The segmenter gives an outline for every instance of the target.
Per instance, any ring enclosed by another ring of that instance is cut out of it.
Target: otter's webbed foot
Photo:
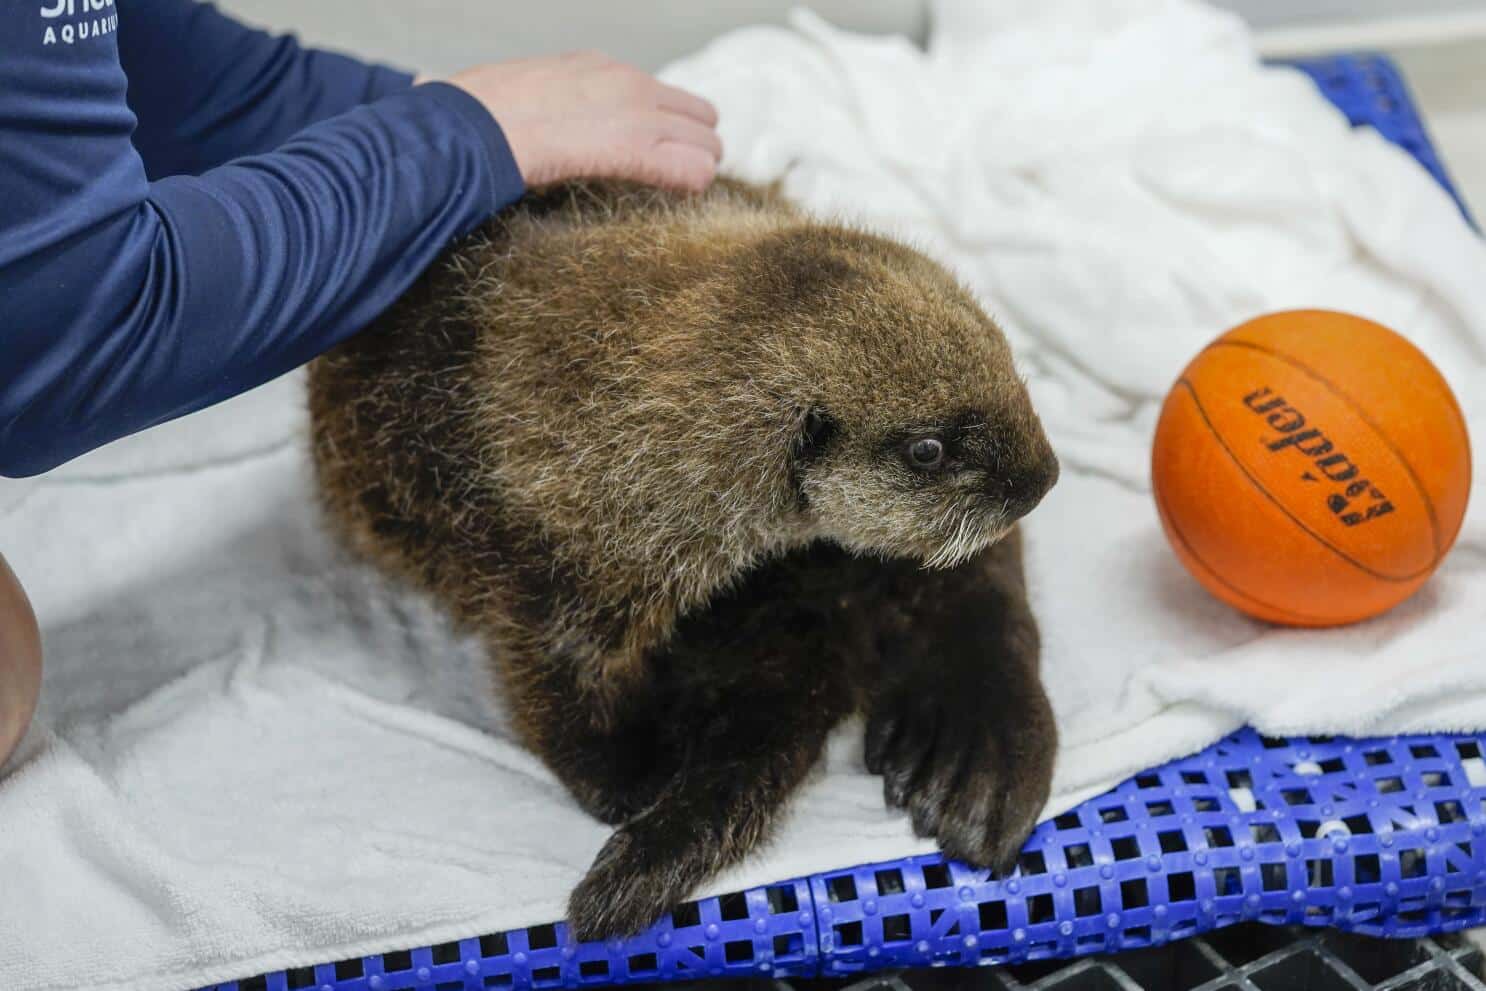
[[[572,931],[580,941],[637,934],[681,902],[705,876],[718,851],[702,849],[695,823],[682,822],[678,802],[661,803],[619,827],[608,839],[569,899],[568,916]]]
[[[587,740],[584,747],[562,748],[561,763],[548,757],[575,800],[586,813],[608,825],[617,825],[633,818],[655,803],[677,768],[676,758],[651,738],[622,733],[616,733],[601,740]]]
[[[670,743],[654,713],[665,705],[651,691],[626,698],[618,712],[601,712],[582,691],[575,665],[550,664],[540,671],[540,677],[529,676],[524,683],[524,704],[545,714],[533,736],[533,746],[584,811],[604,823],[612,825],[628,820],[651,804],[679,769],[679,753]]]
[[[787,800],[820,756],[828,726],[801,725],[775,707],[734,714],[746,718],[717,720],[718,731],[698,740],[685,759],[684,768],[652,805],[614,831],[569,899],[569,921],[577,938],[585,940],[636,934],[687,898],[694,889],[722,869],[739,861],[769,837]]]
[[[576,934],[583,939],[636,933],[692,895],[695,888],[765,843],[791,796],[819,759],[830,730],[854,709],[854,699],[838,683],[842,659],[834,620],[837,558],[799,554],[758,570],[740,587],[684,622],[656,666],[672,698],[653,710],[654,721],[663,725],[676,757],[676,771],[649,806],[618,827],[570,898],[569,917]]]

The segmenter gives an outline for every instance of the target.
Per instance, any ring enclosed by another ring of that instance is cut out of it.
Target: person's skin
[[[526,185],[536,187],[580,177],[623,178],[686,191],[704,190],[715,175],[723,148],[716,132],[717,114],[711,104],[696,95],[663,83],[643,71],[592,51],[482,65],[451,76],[446,81],[474,95],[501,125]]]
[[[24,590],[4,559],[0,555],[0,767],[18,744],[36,708],[41,682],[41,644],[36,619]]]
[[[704,99],[665,84],[646,73],[593,51],[476,66],[446,79],[481,101],[501,127],[527,187],[538,187],[576,178],[620,178],[686,191],[702,191],[713,181],[722,152],[715,109]],[[41,643],[34,614],[18,580],[0,556],[0,766],[16,748],[36,708],[41,683]],[[432,81],[422,75],[415,82]]]

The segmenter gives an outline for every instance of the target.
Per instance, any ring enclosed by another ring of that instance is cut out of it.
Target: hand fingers
[[[723,147],[720,138],[714,129],[687,118],[671,114],[662,114],[654,123],[657,142],[674,142],[699,148],[710,154],[714,163],[720,160],[723,154]]]
[[[658,82],[657,106],[662,109],[694,120],[710,128],[715,127],[718,121],[718,114],[714,106],[707,100],[683,89]]]
[[[614,176],[683,191],[699,192],[707,188],[715,177],[722,152],[721,141],[713,130],[693,120],[673,114],[656,112],[641,120],[614,122],[612,126],[624,135],[620,148],[627,149],[627,153],[615,154],[606,143],[606,131],[596,131],[591,135],[594,166],[585,170],[585,174]]]
[[[670,141],[663,141],[653,147],[645,157],[640,174],[630,177],[657,185],[689,192],[701,192],[709,186],[716,175],[717,161],[711,152],[697,146]]]

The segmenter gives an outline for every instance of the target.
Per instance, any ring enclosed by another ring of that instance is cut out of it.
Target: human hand
[[[583,177],[621,178],[688,191],[704,190],[713,180],[723,148],[716,132],[717,112],[705,99],[663,83],[643,71],[592,51],[482,65],[459,73],[447,80],[476,97],[500,124],[526,185],[535,187]]]

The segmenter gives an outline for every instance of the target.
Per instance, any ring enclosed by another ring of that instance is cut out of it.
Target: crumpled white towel
[[[902,233],[954,265],[1008,327],[1065,467],[1064,480],[1028,523],[1030,575],[1046,640],[1046,675],[1063,731],[1053,812],[1147,765],[1198,748],[1247,720],[1266,730],[1370,733],[1486,727],[1486,511],[1474,504],[1456,552],[1416,599],[1380,621],[1329,633],[1269,630],[1209,600],[1167,552],[1145,485],[1147,446],[1160,396],[1187,358],[1224,327],[1268,309],[1322,305],[1365,313],[1411,335],[1438,361],[1481,437],[1486,428],[1486,251],[1421,169],[1369,131],[1352,132],[1303,77],[1259,66],[1237,21],[1183,1],[969,0],[938,5],[931,51],[843,34],[804,14],[791,28],[735,32],[668,73],[719,103],[731,170],[759,180],[784,175],[792,196]],[[0,789],[0,988],[177,988],[551,920],[606,835],[504,731],[501,711],[484,693],[478,651],[422,603],[343,560],[319,530],[304,461],[299,376],[96,453],[36,483],[0,483],[0,544],[37,602],[49,658],[42,714]],[[879,783],[862,769],[857,732],[843,732],[774,846],[713,886],[716,891],[929,849],[881,805]]]
[[[1028,521],[1030,572],[1045,640],[1046,675],[1061,721],[1058,795],[1084,794],[1155,760],[1192,750],[1245,721],[1271,732],[1385,733],[1486,727],[1486,506],[1475,500],[1453,555],[1421,594],[1386,618],[1338,632],[1281,631],[1249,621],[1204,596],[1168,553],[1148,490],[1149,445],[1160,401],[1186,361],[1223,329],[1262,313],[1297,306],[1355,311],[1392,326],[1418,343],[1447,374],[1476,437],[1486,439],[1486,248],[1418,163],[1368,129],[1353,131],[1300,72],[1261,68],[1239,20],[1185,0],[1023,0],[989,3],[938,2],[928,56],[899,40],[854,37],[801,14],[792,33],[763,28],[732,34],[671,69],[667,77],[716,101],[730,169],[753,180],[783,179],[786,193],[820,210],[858,217],[926,248],[956,268],[1007,329],[1065,469],[1061,483]]]

